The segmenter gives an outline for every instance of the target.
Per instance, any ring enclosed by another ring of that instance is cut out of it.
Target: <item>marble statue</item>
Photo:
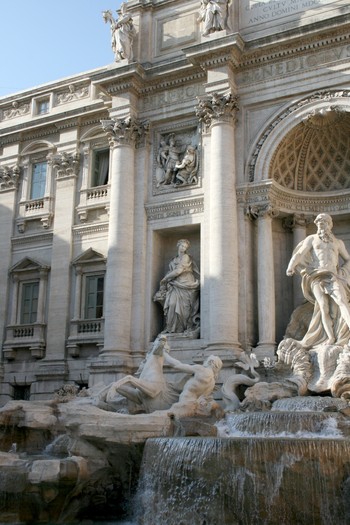
[[[306,334],[300,342],[303,347],[309,348],[318,344],[348,343],[350,336],[350,292],[349,288],[350,282],[350,256],[342,240],[336,238],[332,232],[333,223],[331,216],[321,212],[316,218],[317,233],[309,236],[297,246],[293,253],[287,269],[287,275],[291,276],[297,271],[302,275],[302,286],[304,297],[314,305],[313,315]],[[339,266],[339,256],[344,262],[343,266]]]
[[[120,403],[120,396],[125,397],[146,413],[150,413],[156,410],[161,410],[169,408],[178,398],[179,393],[174,390],[171,385],[166,382],[163,371],[164,360],[169,351],[166,335],[161,335],[156,338],[150,351],[148,352],[135,375],[136,376],[127,375],[118,381],[111,384],[100,393],[98,405],[102,408],[111,407],[117,408]]]
[[[198,22],[204,22],[204,29],[202,35],[207,36],[212,33],[218,31],[224,30],[226,27],[226,23],[228,0],[202,0],[200,12]]]
[[[219,356],[211,355],[205,360],[203,364],[196,364],[192,365],[183,363],[174,358],[167,353],[165,357],[165,362],[170,366],[177,370],[183,372],[192,376],[185,384],[179,398],[178,402],[172,405],[171,409],[171,413],[180,415],[211,415],[212,411],[218,409],[218,405],[214,401],[212,397],[216,382],[223,364]]]
[[[259,362],[255,354],[251,352],[250,354],[243,352],[242,353],[240,360],[235,363],[235,366],[238,366],[244,370],[249,371],[252,377],[245,374],[233,374],[228,377],[223,384],[222,389],[222,395],[225,406],[225,412],[237,410],[240,406],[240,400],[237,392],[239,385],[252,386],[260,380],[260,374],[254,369],[259,366]]]
[[[154,295],[153,300],[160,303],[163,307],[165,319],[165,326],[164,333],[171,334],[183,334],[190,337],[197,338],[199,334],[199,290],[200,286],[199,277],[199,270],[191,255],[187,253],[191,243],[186,239],[182,239],[177,242],[178,254],[169,262],[169,270],[165,276],[161,279],[159,291]]]
[[[195,184],[198,182],[197,172],[198,174],[198,157],[197,152],[195,147],[188,145],[186,151],[186,152],[181,162],[176,164],[175,167],[176,172],[174,186],[186,185]]]
[[[104,11],[103,16],[105,23],[110,22],[111,30],[111,41],[112,49],[115,55],[115,61],[117,62],[124,59],[128,60],[130,63],[133,59],[133,40],[136,34],[136,32],[131,15],[127,13],[127,5],[123,2],[117,12],[118,16],[118,20],[115,20],[110,10]]]

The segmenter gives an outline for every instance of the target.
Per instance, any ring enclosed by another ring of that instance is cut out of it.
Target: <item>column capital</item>
[[[0,166],[0,191],[3,191],[13,189],[17,189],[18,186],[20,169],[18,165],[12,167],[4,166]]]
[[[283,227],[288,230],[293,230],[296,228],[306,228],[308,224],[309,224],[313,221],[313,217],[303,214],[294,214],[286,217],[283,221]]]
[[[209,131],[212,125],[219,122],[228,122],[233,123],[237,112],[239,108],[238,105],[238,97],[230,91],[224,94],[221,94],[214,92],[204,97],[198,98],[198,104],[196,108],[196,115],[202,124],[205,131]]]
[[[78,152],[69,153],[65,152],[62,152],[57,155],[53,156],[49,161],[56,170],[57,175],[57,179],[72,177],[74,177],[78,174],[80,156]]]
[[[101,123],[103,130],[106,134],[111,148],[121,145],[128,145],[137,146],[141,145],[149,131],[149,121],[141,121],[130,116],[123,119],[115,119],[101,120]]]
[[[270,204],[257,204],[255,205],[249,205],[246,209],[246,215],[250,218],[254,220],[258,219],[273,218],[271,219],[276,218],[279,214],[279,210],[274,207]]]

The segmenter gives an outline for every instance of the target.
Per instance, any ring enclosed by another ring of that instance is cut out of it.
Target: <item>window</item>
[[[93,157],[93,165],[92,182],[92,186],[99,186],[108,184],[109,172],[109,149],[104,149],[102,150],[98,150],[94,152]]]
[[[39,281],[27,283],[22,283],[22,290],[21,313],[20,320],[21,324],[34,324],[37,320],[38,303],[39,287]]]
[[[42,115],[47,113],[49,112],[49,108],[50,100],[48,99],[44,99],[37,101],[37,113],[38,115]]]
[[[46,184],[47,166],[47,162],[39,162],[33,164],[32,173],[30,199],[39,199],[45,196],[45,192]]]
[[[86,283],[85,306],[85,319],[100,319],[103,315],[103,306],[104,284],[104,275],[91,275],[86,277]]]
[[[16,384],[13,388],[13,399],[16,400],[30,400],[30,390],[31,386],[29,385],[20,385]]]

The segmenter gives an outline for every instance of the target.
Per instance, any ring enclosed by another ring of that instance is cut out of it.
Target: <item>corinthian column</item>
[[[147,124],[139,122],[132,118],[102,121],[102,126],[108,137],[111,150],[111,159],[110,180],[111,190],[107,262],[105,282],[104,309],[105,324],[104,345],[101,356],[109,359],[109,363],[115,366],[115,371],[123,372],[132,365],[130,356],[131,348],[130,340],[131,336],[132,322],[131,314],[132,307],[133,247],[134,225],[134,188],[135,166],[135,146],[144,137],[147,130]]]
[[[214,94],[200,101],[197,110],[197,114],[206,132],[210,133],[210,169],[206,171],[208,179],[206,183],[205,204],[206,216],[203,239],[207,242],[206,252],[208,256],[208,273],[205,277],[204,284],[207,288],[207,295],[209,304],[208,315],[206,322],[209,328],[205,334],[211,351],[218,353],[224,357],[232,355],[232,351],[239,348],[238,335],[238,253],[235,154],[235,115],[238,108],[236,98],[231,93],[224,95]]]
[[[276,322],[275,315],[275,281],[274,268],[273,247],[272,220],[278,214],[269,205],[260,207],[256,206],[250,210],[252,216],[257,219],[258,227],[257,267],[258,291],[258,316],[259,338],[258,347],[254,350],[259,359],[266,357],[273,358],[276,345],[276,330],[275,326]]]
[[[307,225],[312,221],[312,217],[308,217],[303,214],[295,214],[292,216],[288,216],[285,222],[285,226],[293,231],[293,243],[294,249],[301,242],[306,238]],[[305,300],[302,292],[301,283],[301,276],[296,273],[293,277],[293,303],[294,309],[302,304]]]

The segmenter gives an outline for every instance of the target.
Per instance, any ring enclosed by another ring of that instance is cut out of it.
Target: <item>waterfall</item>
[[[333,525],[345,525],[350,522],[350,443],[344,439],[251,438],[189,438],[154,438],[147,441],[144,453],[137,506],[141,509],[137,522],[142,525]]]

